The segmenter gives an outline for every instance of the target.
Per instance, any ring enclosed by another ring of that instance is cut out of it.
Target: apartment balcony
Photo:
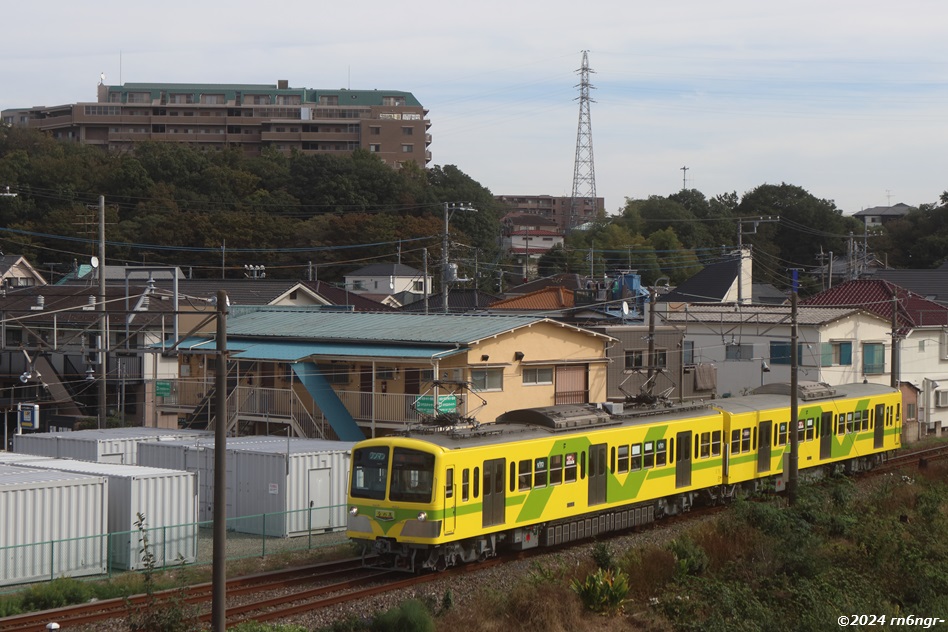
[[[231,423],[253,423],[290,424],[308,431],[305,436],[327,436],[332,433],[327,418],[311,398],[292,389],[286,389],[239,386],[228,394],[228,416],[232,419]],[[421,421],[423,417],[413,408],[420,395],[351,391],[335,391],[354,421],[365,428],[402,429],[406,426]],[[179,379],[173,383],[172,391],[169,395],[156,397],[158,410],[186,415],[198,410],[206,411],[205,423],[213,424],[213,406],[207,406],[208,399],[213,397],[215,385],[212,381]],[[456,406],[459,413],[465,414],[467,405],[462,396]]]

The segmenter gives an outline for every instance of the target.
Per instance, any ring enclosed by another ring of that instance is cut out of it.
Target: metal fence
[[[147,550],[153,557],[153,568],[164,569],[186,565],[213,564],[213,523],[208,521],[82,537],[0,547],[0,591],[16,591],[20,584],[47,581],[61,577],[105,578],[121,572],[145,570],[147,566],[144,560],[147,539]],[[345,525],[324,529],[311,529],[292,537],[279,537],[265,534],[273,532],[272,525],[308,525],[314,510],[308,509],[227,518],[226,557],[229,561],[326,548],[347,543]],[[315,509],[334,513],[345,510],[342,504]]]

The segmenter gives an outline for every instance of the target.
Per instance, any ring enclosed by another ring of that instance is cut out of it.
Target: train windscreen
[[[392,461],[392,474],[390,494],[390,501],[407,502],[430,503],[432,496],[435,458],[433,454],[405,448],[395,448]]]
[[[384,500],[389,460],[389,447],[371,447],[354,450],[353,454],[352,477],[350,493],[352,497]]]

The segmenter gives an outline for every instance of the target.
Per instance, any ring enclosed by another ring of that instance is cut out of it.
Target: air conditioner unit
[[[948,390],[939,390],[935,392],[935,397],[936,407],[943,408],[948,407]]]

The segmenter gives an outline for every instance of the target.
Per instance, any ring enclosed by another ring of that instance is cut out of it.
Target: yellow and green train
[[[698,501],[715,501],[766,485],[782,489],[795,424],[798,438],[798,461],[801,477],[843,469],[849,471],[868,470],[901,444],[901,398],[898,390],[875,384],[856,384],[834,387],[806,381],[798,386],[797,424],[791,423],[789,386],[776,384],[760,388],[751,395],[700,404],[610,413],[595,405],[568,405],[510,411],[491,424],[431,428],[363,441],[353,446],[348,505],[348,536],[385,565],[410,570],[444,567],[494,556],[501,550],[553,545],[652,522],[660,517],[688,510]]]

